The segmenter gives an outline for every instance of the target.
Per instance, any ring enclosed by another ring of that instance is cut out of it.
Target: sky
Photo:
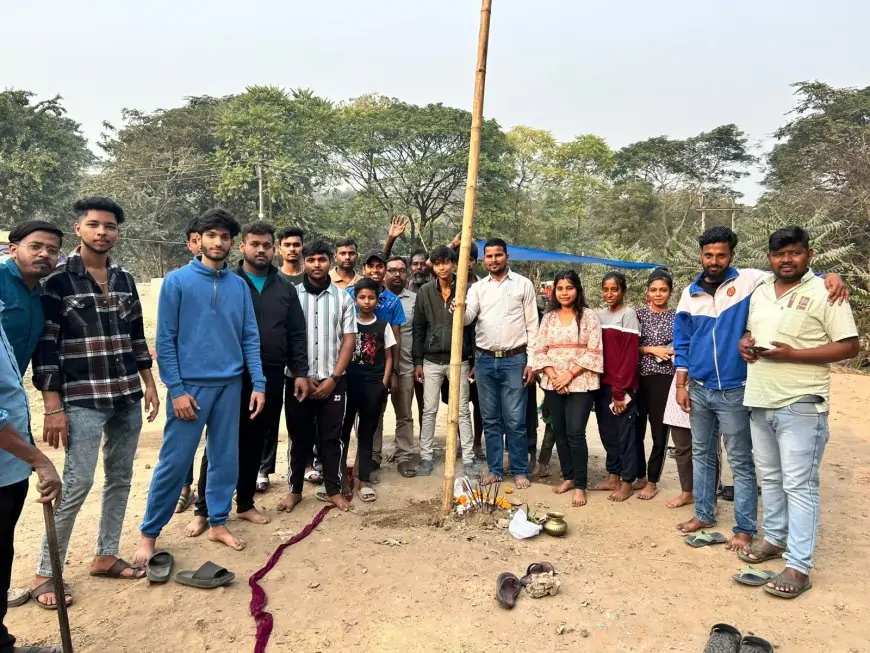
[[[298,0],[245,2],[182,0],[137,3],[95,0],[21,2],[0,0],[0,87],[32,90],[41,98],[59,94],[91,142],[98,140],[103,120],[118,125],[123,107],[151,110],[182,105],[186,96],[232,94],[256,83],[309,89],[337,101],[375,92],[420,104],[435,102],[471,109],[480,0]],[[771,146],[772,133],[785,122],[794,102],[790,83],[818,79],[836,86],[867,86],[868,78],[870,3],[859,0],[656,0],[611,0],[493,0],[485,111],[506,129],[519,124],[549,130],[561,141],[583,133],[598,133],[614,148],[661,134],[681,139],[732,121],[746,131],[759,155]],[[761,192],[758,172],[739,186],[750,202]]]

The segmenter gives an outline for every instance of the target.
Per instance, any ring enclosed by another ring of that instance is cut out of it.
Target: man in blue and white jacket
[[[727,546],[729,550],[738,551],[748,547],[757,529],[757,487],[750,432],[749,411],[743,404],[747,367],[738,352],[739,341],[745,332],[751,295],[771,272],[751,269],[737,269],[731,266],[738,241],[737,235],[728,227],[711,227],[699,237],[700,261],[704,269],[681,295],[674,326],[674,341],[676,376],[676,399],[685,412],[689,412],[691,421],[695,507],[695,517],[677,525],[683,533],[691,533],[715,525],[714,507],[719,433],[722,433],[734,480],[734,507],[736,525]],[[838,275],[829,275],[824,279],[832,301],[848,297],[848,292]]]

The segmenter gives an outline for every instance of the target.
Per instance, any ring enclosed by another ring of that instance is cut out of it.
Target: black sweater
[[[281,278],[275,268],[270,266],[262,293],[258,291],[243,270],[243,264],[240,260],[236,272],[248,285],[250,289],[261,342],[261,358],[263,367],[286,366],[293,377],[306,377],[308,372],[306,322],[296,290],[291,284]]]

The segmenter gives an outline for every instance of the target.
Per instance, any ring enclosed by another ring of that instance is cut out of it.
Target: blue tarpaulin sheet
[[[617,268],[632,269],[654,269],[662,264],[656,263],[624,261],[556,252],[531,248],[526,248],[508,244],[508,253],[511,260],[516,262],[531,261],[571,264],[594,264]],[[482,260],[485,240],[476,241],[480,259]]]

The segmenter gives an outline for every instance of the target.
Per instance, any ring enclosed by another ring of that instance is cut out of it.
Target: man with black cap
[[[23,377],[42,334],[44,325],[44,315],[41,302],[42,288],[39,282],[54,270],[57,265],[62,243],[63,232],[53,223],[33,219],[16,226],[8,233],[10,258],[0,267],[0,297],[3,307],[0,317],[14,354],[20,372]]]
[[[397,343],[396,352],[401,350],[401,325],[405,323],[406,317],[401,301],[398,296],[385,287],[384,280],[386,273],[386,259],[382,251],[373,249],[366,252],[362,259],[364,277],[372,279],[380,285],[381,291],[374,312],[376,317],[384,320],[391,325]],[[382,444],[382,436],[380,442],[375,441],[373,448],[373,472],[380,468]],[[390,390],[394,389],[398,379],[400,356],[394,356]],[[346,290],[351,296],[355,297],[353,285]]]

